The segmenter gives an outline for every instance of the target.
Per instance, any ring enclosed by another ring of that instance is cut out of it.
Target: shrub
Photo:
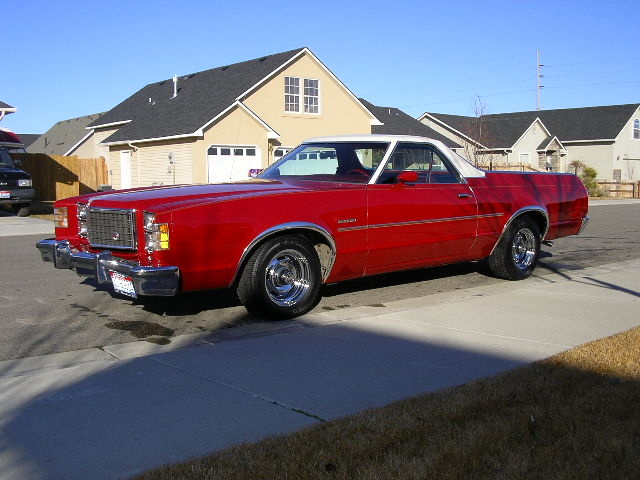
[[[601,196],[602,194],[599,186],[596,180],[597,175],[597,171],[592,167],[584,166],[579,176],[588,191],[589,196]]]

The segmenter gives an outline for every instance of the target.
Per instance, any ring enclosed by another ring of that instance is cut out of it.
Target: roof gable
[[[165,139],[201,135],[202,129],[246,96],[257,89],[267,80],[301,55],[308,54],[315,58],[306,47],[247,61],[178,77],[177,93],[174,97],[174,82],[170,79],[150,84],[140,90],[105,114],[99,121],[93,123],[89,126],[95,128],[110,125],[122,125],[116,132],[101,143],[108,144]],[[375,117],[371,114],[373,122]]]
[[[86,130],[86,126],[99,120],[103,113],[98,113],[90,115],[59,121],[27,147],[28,153],[44,153],[50,155],[67,155],[85,139],[92,133]]]
[[[16,111],[16,108],[4,102],[0,101],[0,111],[2,111],[8,113],[12,113]]]
[[[213,118],[217,116],[235,102],[237,96],[248,89],[304,49],[302,48],[243,62],[178,77],[177,96],[173,97],[174,87],[172,78],[147,85],[108,112],[98,122],[93,122],[90,127],[127,122],[116,132],[104,141],[110,143],[192,135]]]
[[[540,144],[537,148],[537,152],[544,152],[548,150],[555,150],[557,149],[551,146],[554,145],[560,150],[565,151],[564,145],[559,140],[557,136],[547,136]]]
[[[510,148],[517,142],[532,123],[539,119],[550,135],[555,136],[562,142],[598,140],[614,140],[640,105],[639,103],[622,105],[602,106],[566,109],[531,111],[484,115],[478,118],[434,113],[426,113],[422,116],[427,115],[454,130],[475,139],[478,123],[482,123],[486,133],[484,142],[486,147],[495,148]]]

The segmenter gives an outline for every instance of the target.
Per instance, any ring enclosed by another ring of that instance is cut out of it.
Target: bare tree
[[[465,152],[467,159],[475,165],[491,164],[495,153],[488,150],[494,145],[495,137],[491,131],[486,118],[488,111],[486,104],[478,94],[473,99],[471,105],[473,116],[466,121],[463,127],[463,132],[474,141],[465,141]]]
[[[571,171],[575,174],[578,175],[579,172],[586,167],[585,163],[578,160],[574,160],[568,164],[569,171]]]

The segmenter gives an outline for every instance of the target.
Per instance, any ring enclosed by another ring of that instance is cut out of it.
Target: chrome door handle
[[[472,194],[466,193],[459,193],[458,196],[460,198],[468,198],[472,196]]]

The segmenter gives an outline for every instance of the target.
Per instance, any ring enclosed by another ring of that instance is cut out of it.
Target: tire
[[[318,255],[310,242],[300,235],[288,235],[269,239],[250,256],[242,272],[237,288],[238,297],[249,312],[258,316],[274,319],[284,319],[302,315],[314,308],[319,300],[319,292],[321,281],[321,270]]]
[[[30,215],[30,209],[29,205],[24,205],[20,204],[22,205],[18,205],[15,207],[16,215],[19,217],[26,217]]]
[[[536,268],[539,256],[541,239],[539,228],[533,220],[526,216],[518,218],[512,222],[488,259],[487,263],[492,274],[499,278],[510,280],[522,280],[528,278]]]

